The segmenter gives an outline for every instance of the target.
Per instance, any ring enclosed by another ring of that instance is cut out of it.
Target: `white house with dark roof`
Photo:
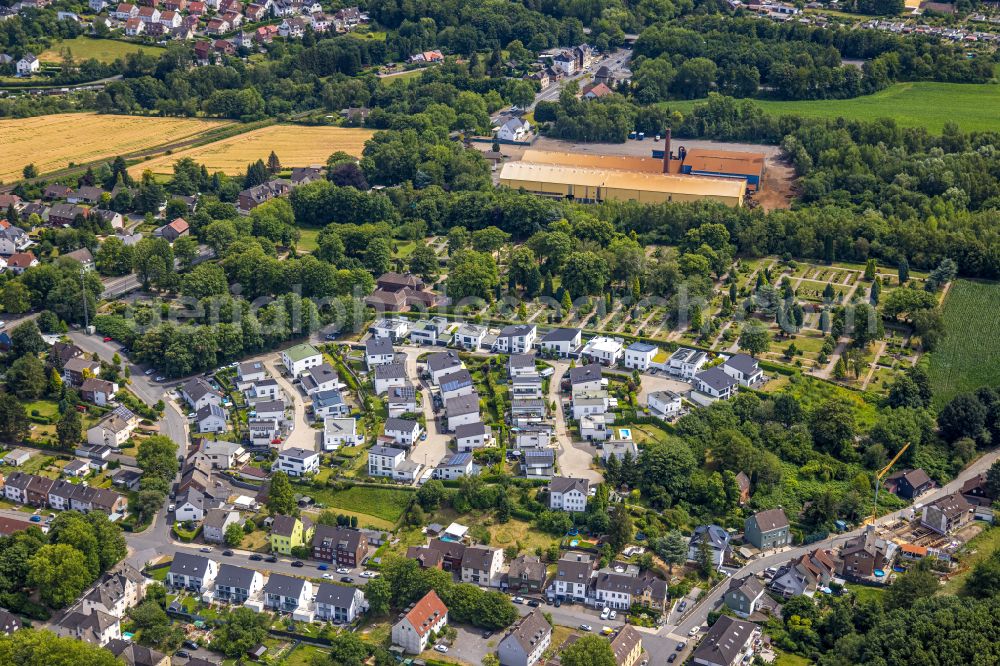
[[[405,414],[419,412],[420,406],[416,399],[416,389],[412,384],[408,383],[402,386],[392,387],[387,392],[387,402],[388,416],[393,417],[399,417]]]
[[[468,370],[463,368],[447,374],[443,375],[439,378],[439,384],[442,400],[446,401],[452,398],[460,397],[475,392],[475,388],[472,377]]]
[[[254,382],[245,388],[245,393],[247,397],[251,402],[255,402],[259,400],[275,400],[279,399],[281,392],[280,386],[276,380],[271,378],[265,378]]]
[[[472,454],[467,452],[451,454],[445,457],[432,472],[432,478],[446,480],[453,480],[464,476],[468,476],[472,474],[474,470]]]
[[[268,375],[263,363],[259,361],[249,361],[239,364],[237,373],[238,379],[242,382],[257,382],[266,379]]]
[[[734,395],[738,389],[739,381],[726,372],[719,365],[695,374],[695,386],[697,391],[712,400],[723,400],[728,399]]]
[[[568,372],[572,395],[575,397],[582,394],[600,391],[602,387],[602,369],[600,364],[595,363],[591,363],[587,365],[570,368]]]
[[[404,386],[407,382],[405,366],[401,363],[393,363],[380,365],[375,367],[374,372],[374,385],[376,394],[381,395],[386,393],[390,388]]]
[[[574,601],[580,603],[585,603],[591,591],[591,583],[596,571],[596,564],[591,554],[582,552],[565,552],[558,561],[556,572],[548,592],[549,596],[558,599]]]
[[[574,328],[557,328],[547,333],[540,339],[539,346],[541,351],[565,358],[569,357],[577,353],[581,344],[581,330]]]
[[[16,62],[16,71],[17,75],[23,77],[30,76],[40,70],[40,62],[34,54],[30,53],[25,53],[23,57]]]
[[[368,454],[368,472],[369,476],[379,476],[392,478],[395,471],[405,460],[406,451],[402,449],[377,445],[370,448]]]
[[[453,351],[448,351],[429,354],[426,358],[425,363],[426,373],[429,375],[431,384],[435,386],[439,384],[441,378],[465,368],[464,364],[459,357],[457,352]]]
[[[395,343],[399,342],[404,339],[409,334],[410,324],[408,320],[400,318],[385,318],[377,320],[368,330],[374,338],[386,338]]]
[[[589,493],[589,483],[588,479],[554,476],[549,483],[549,508],[553,510],[561,510],[569,512],[582,512],[586,510]]]
[[[312,396],[312,409],[314,418],[321,419],[331,416],[344,417],[350,414],[350,408],[344,400],[343,396],[339,390],[333,389],[331,390],[318,392]]]
[[[507,365],[509,377],[513,379],[520,376],[537,375],[534,356],[527,353],[516,353],[509,356]]]
[[[222,406],[222,395],[214,389],[202,377],[195,377],[184,383],[180,389],[180,393],[183,398],[188,404],[195,413],[208,405]]]
[[[624,358],[624,364],[626,368],[642,371],[646,371],[650,366],[659,350],[657,346],[649,343],[636,341],[632,343],[625,349]]]
[[[259,598],[264,586],[264,576],[258,571],[225,563],[220,566],[215,579],[215,586],[212,596],[213,600],[222,603],[237,605],[242,605],[249,601]]]
[[[537,327],[531,323],[505,326],[498,335],[496,340],[493,345],[493,351],[500,353],[525,353],[529,351],[533,348],[537,334]]]
[[[503,549],[481,545],[467,547],[464,552],[461,564],[461,578],[462,582],[488,587],[499,587],[504,558]]]
[[[272,573],[265,584],[263,590],[263,596],[264,608],[272,611],[285,612],[294,614],[306,609],[312,595],[312,583],[304,579]]]
[[[181,588],[200,593],[206,592],[213,584],[218,572],[218,564],[213,560],[204,556],[181,552],[176,552],[168,572],[166,580],[168,587],[175,588]]]
[[[338,388],[342,385],[340,381],[337,373],[331,365],[327,363],[322,363],[304,370],[300,378],[300,384],[309,396],[319,392]]]
[[[523,399],[539,399],[543,397],[543,381],[542,376],[535,374],[523,375],[514,377],[510,383],[510,395],[512,400]]]
[[[490,427],[485,425],[480,421],[458,426],[455,430],[456,445],[459,452],[468,452],[478,448],[483,448],[489,444],[492,434]]]
[[[725,361],[725,363],[721,366],[724,372],[735,379],[743,386],[750,386],[760,381],[763,377],[763,372],[760,368],[757,360],[746,354],[735,354]]]
[[[317,589],[315,603],[315,614],[318,619],[336,624],[349,624],[368,608],[363,592],[357,587],[325,583],[321,583]]]
[[[735,666],[743,662],[746,657],[752,658],[754,641],[760,636],[761,629],[753,623],[723,615],[706,632],[691,656],[692,663],[702,666]]]
[[[696,527],[688,543],[688,560],[698,562],[701,556],[702,542],[709,551],[709,556],[716,569],[721,568],[730,550],[730,534],[720,526],[712,524],[713,525],[701,525]]]
[[[449,431],[454,431],[460,426],[474,423],[481,422],[480,409],[480,398],[478,393],[474,392],[466,395],[449,399],[445,403],[445,409],[447,416],[447,427]]]
[[[366,365],[369,370],[377,366],[392,363],[395,358],[395,353],[392,346],[392,340],[388,337],[377,337],[373,336],[368,339],[365,344],[365,351]]]
[[[501,666],[533,666],[541,660],[544,653],[551,645],[552,629],[540,609],[533,609],[529,614],[519,619],[500,641],[498,645],[497,653]]]
[[[217,433],[224,432],[227,428],[227,412],[221,406],[209,403],[196,412],[195,422],[199,433]]]
[[[413,420],[397,418],[388,418],[385,423],[384,432],[385,437],[391,438],[393,442],[401,447],[410,448],[417,442],[421,432],[421,428],[419,422]]]
[[[297,447],[293,447],[279,452],[277,459],[272,467],[272,471],[281,471],[291,476],[299,477],[307,474],[319,472],[319,456],[316,452]]]

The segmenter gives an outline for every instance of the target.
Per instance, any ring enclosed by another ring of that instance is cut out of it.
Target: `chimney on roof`
[[[663,173],[668,174],[670,170],[669,165],[672,157],[671,152],[671,128],[667,127],[665,131],[665,142],[663,162]]]

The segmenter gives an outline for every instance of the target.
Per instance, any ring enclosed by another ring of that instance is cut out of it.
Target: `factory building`
[[[752,153],[724,153],[720,151],[684,151],[685,160],[671,154],[671,159],[664,159],[663,154],[669,153],[670,137],[667,133],[667,149],[658,157],[642,157],[572,153],[528,149],[520,161],[504,163],[499,179],[501,185],[546,196],[571,199],[583,203],[595,203],[608,200],[635,201],[643,203],[686,202],[704,200],[712,200],[734,207],[743,206],[749,182],[753,178],[752,190],[758,187],[763,170],[763,155]],[[749,176],[736,173],[738,171],[749,172]]]

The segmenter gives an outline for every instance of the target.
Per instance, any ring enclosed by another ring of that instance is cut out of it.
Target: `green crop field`
[[[1000,356],[997,342],[1000,338],[1000,283],[977,282],[960,280],[952,285],[944,304],[945,337],[931,355],[930,376],[936,405],[943,405],[958,393],[971,391],[983,386],[996,386],[1000,381]]]
[[[777,115],[791,114],[809,117],[832,118],[842,117],[846,119],[868,121],[883,117],[893,118],[901,127],[925,127],[932,132],[940,132],[945,122],[955,121],[963,131],[1000,131],[1000,114],[983,112],[988,108],[1000,108],[1000,84],[961,84],[925,82],[895,84],[873,95],[841,100],[791,101],[752,100],[766,112]],[[671,102],[667,106],[685,112],[699,101]]]
[[[75,38],[56,42],[47,50],[40,55],[39,59],[45,62],[61,62],[63,49],[69,48],[74,59],[78,62],[92,58],[105,63],[111,63],[131,52],[142,51],[154,56],[162,54],[165,49],[158,47],[107,39],[92,38],[80,36]]]

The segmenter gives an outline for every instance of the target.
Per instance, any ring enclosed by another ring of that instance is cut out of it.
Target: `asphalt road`
[[[570,81],[578,80],[597,71],[602,66],[608,66],[613,72],[626,68],[632,53],[631,49],[621,49],[585,69],[579,71],[574,74],[548,86],[537,93],[534,101],[528,110],[532,111],[539,101],[557,101],[563,85]]]

